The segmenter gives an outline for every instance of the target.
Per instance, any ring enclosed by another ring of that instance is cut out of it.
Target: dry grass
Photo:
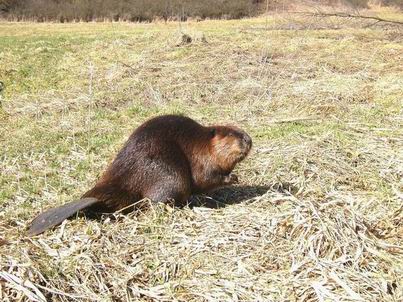
[[[0,74],[5,86],[0,117],[0,139],[2,150],[0,161],[0,300],[5,301],[219,301],[401,301],[403,297],[403,214],[402,210],[403,142],[402,124],[403,62],[402,29],[396,26],[375,25],[367,28],[367,21],[332,19],[339,29],[326,29],[328,20],[312,29],[313,21],[304,16],[274,15],[266,18],[181,24],[181,31],[191,36],[192,42],[177,46],[179,24],[0,24]],[[24,236],[25,227],[39,210],[76,198],[90,187],[133,129],[148,117],[167,112],[183,112],[204,123],[233,122],[248,130],[254,139],[254,152],[237,169],[241,183],[236,187],[220,190],[209,196],[194,197],[183,210],[160,205],[127,216],[117,215],[98,221],[81,217],[33,239]],[[289,24],[307,24],[294,31]]]

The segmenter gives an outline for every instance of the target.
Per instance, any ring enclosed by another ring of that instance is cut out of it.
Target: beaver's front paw
[[[226,176],[225,176],[224,180],[224,184],[229,184],[227,185],[238,183],[238,176],[234,174],[230,174]]]

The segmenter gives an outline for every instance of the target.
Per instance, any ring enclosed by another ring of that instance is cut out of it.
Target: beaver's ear
[[[213,138],[216,134],[216,129],[215,128],[211,128],[210,131],[210,136]]]

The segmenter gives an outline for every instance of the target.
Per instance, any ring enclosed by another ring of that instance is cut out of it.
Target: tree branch
[[[379,22],[383,22],[396,24],[403,25],[403,22],[401,21],[384,19],[379,17],[373,16],[368,16],[358,15],[346,13],[326,13],[320,12],[316,13],[304,12],[296,12],[300,14],[305,14],[310,16],[329,17],[333,17],[352,18],[358,18],[376,20]]]

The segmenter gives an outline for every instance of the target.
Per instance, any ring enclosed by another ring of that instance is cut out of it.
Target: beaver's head
[[[217,163],[223,171],[231,172],[235,165],[246,157],[251,149],[252,145],[252,140],[250,136],[244,131],[236,127],[232,126],[210,126],[209,129],[211,137],[210,150],[212,156],[215,157]]]

